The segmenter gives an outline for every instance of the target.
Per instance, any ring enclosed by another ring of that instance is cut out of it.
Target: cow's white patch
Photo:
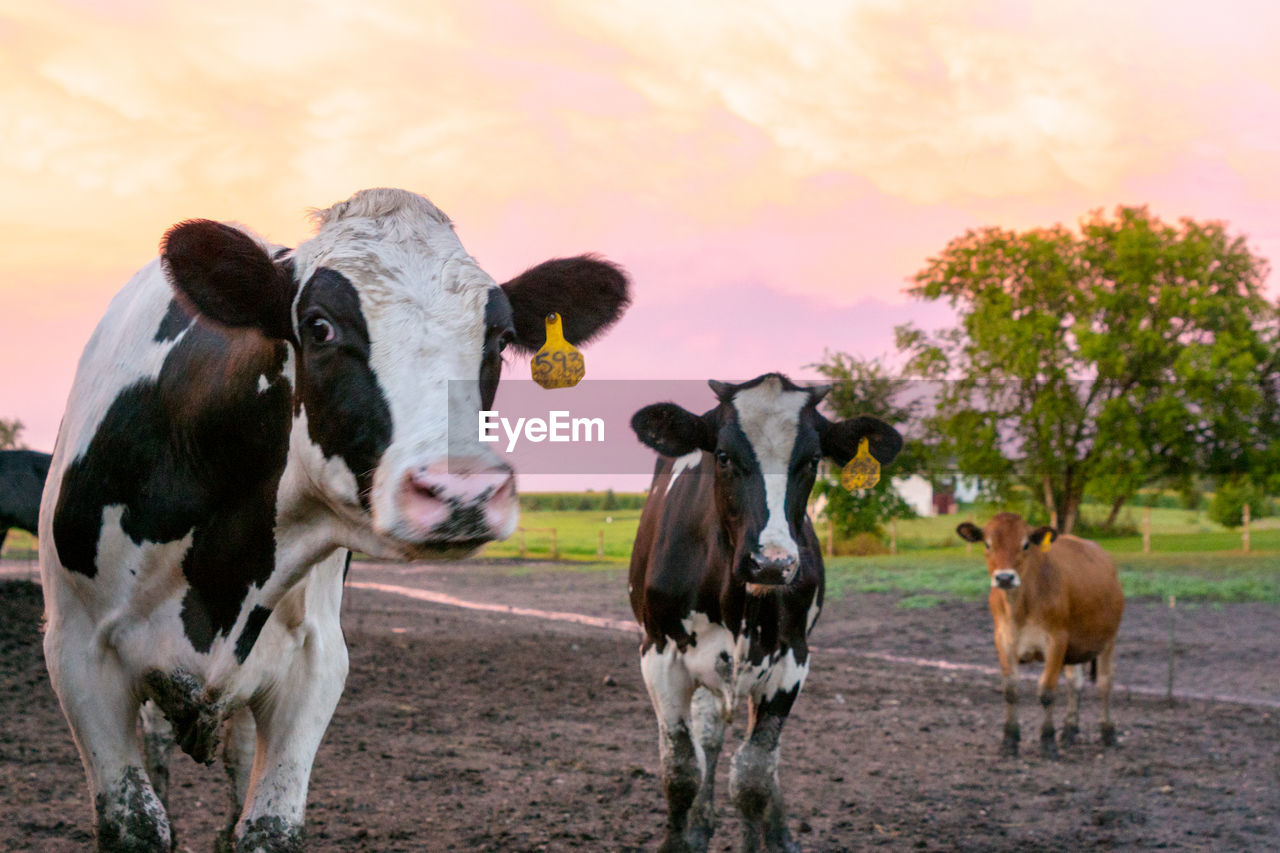
[[[259,376],[258,386],[257,386],[260,393],[267,391],[271,385],[265,374]]]
[[[812,631],[820,614],[821,608],[818,601],[818,597],[815,593],[814,599],[809,609],[806,620],[806,636],[808,636]]]
[[[669,493],[676,480],[684,471],[695,469],[700,465],[702,459],[703,451],[697,450],[673,460],[671,473],[667,484],[666,493]]]
[[[782,548],[790,556],[798,558],[799,549],[790,532],[785,508],[790,462],[798,432],[800,413],[811,397],[805,390],[787,391],[778,378],[770,376],[758,385],[740,391],[732,398],[740,427],[752,446],[764,481],[767,514],[766,522],[758,540],[759,547],[773,546]]]
[[[1026,624],[1016,631],[1014,640],[1017,657],[1019,661],[1025,661],[1038,655],[1043,655],[1048,647],[1049,643],[1049,636],[1045,628],[1037,624]]]

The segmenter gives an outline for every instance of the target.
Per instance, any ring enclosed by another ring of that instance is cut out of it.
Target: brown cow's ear
[[[956,531],[959,536],[966,541],[975,543],[984,541],[984,535],[982,529],[970,522],[964,522],[957,526]]]
[[[1039,546],[1046,546],[1059,537],[1058,531],[1052,527],[1048,526],[1042,526],[1034,530],[1030,533],[1028,538],[1030,543]],[[1046,537],[1049,537],[1046,543]]]
[[[631,425],[640,441],[652,449],[666,456],[677,457],[699,450],[711,451],[715,449],[716,432],[711,422],[714,410],[700,417],[673,403],[658,403],[641,408],[632,418]]]
[[[227,326],[255,327],[270,337],[285,339],[292,338],[291,307],[295,289],[290,266],[277,264],[258,241],[240,229],[210,220],[191,220],[174,225],[162,238],[160,255],[164,271],[179,298],[203,316]]]

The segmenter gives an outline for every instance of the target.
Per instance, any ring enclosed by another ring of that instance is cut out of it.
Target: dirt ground
[[[1275,649],[1280,633],[1280,608],[1262,605],[1183,608],[1176,615],[1176,685],[1183,697],[1170,708],[1163,698],[1168,668],[1169,613],[1159,602],[1131,602],[1121,631],[1114,710],[1121,746],[1105,752],[1098,743],[1096,706],[1088,693],[1082,711],[1082,742],[1053,763],[1034,750],[1040,713],[1029,689],[1023,706],[1024,756],[998,758],[1002,705],[996,677],[969,669],[947,669],[864,656],[926,657],[985,667],[994,663],[984,602],[956,602],[925,609],[898,608],[892,596],[853,596],[829,603],[812,641],[821,649],[784,736],[781,775],[795,835],[805,850],[1074,850],[1091,849],[1280,850],[1280,674]],[[434,590],[474,601],[627,618],[622,571],[564,572],[533,564],[473,563],[403,567],[356,566],[344,607],[344,627],[351,652],[351,676],[315,765],[306,822],[313,851],[480,850],[654,850],[665,810],[657,777],[656,727],[640,677],[635,634],[510,614],[471,611],[353,586],[374,583]],[[91,845],[91,816],[80,765],[44,670],[39,638],[40,591],[33,583],[0,582],[0,847],[6,850],[74,851]],[[208,850],[228,811],[222,770],[175,757],[170,808],[182,850]],[[732,850],[738,827],[726,794],[727,761],[721,762],[717,851]]]

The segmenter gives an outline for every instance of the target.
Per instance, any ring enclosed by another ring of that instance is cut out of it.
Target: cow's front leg
[[[1019,693],[1019,680],[1018,663],[1014,639],[997,633],[996,642],[1002,676],[1002,692],[1005,704],[1005,717],[1001,750],[1002,755],[1008,757],[1017,757],[1020,739],[1020,729],[1017,713]]]
[[[1042,755],[1047,758],[1056,759],[1060,756],[1055,737],[1055,729],[1053,715],[1053,708],[1058,679],[1062,671],[1067,645],[1065,636],[1056,636],[1050,638],[1046,648],[1044,668],[1038,683],[1038,697],[1044,713],[1040,738]]]
[[[1065,747],[1073,745],[1079,733],[1079,705],[1084,682],[1083,665],[1077,665],[1065,666],[1067,693],[1067,707],[1060,736],[1061,745]]]
[[[725,726],[724,707],[721,698],[706,688],[700,687],[694,693],[692,701],[692,733],[695,741],[701,749],[703,766],[700,786],[693,804],[687,835],[693,849],[706,850],[714,833],[716,821],[714,799],[716,766],[723,745]]]
[[[348,670],[348,656],[336,609],[324,618],[309,618],[292,630],[276,629],[277,619],[269,621],[254,651],[278,655],[283,664],[273,684],[249,702],[257,729],[256,747],[244,810],[235,830],[235,850],[241,853],[292,853],[303,849],[304,814],[309,778],[317,749],[341,695]]]
[[[168,804],[169,761],[171,749],[176,743],[172,726],[153,701],[144,701],[141,707],[140,718],[142,727],[148,776],[160,802],[167,810]]]
[[[688,851],[705,851],[706,847],[695,847],[686,835],[689,814],[699,790],[703,760],[699,744],[691,736],[690,707],[695,685],[674,642],[666,641],[662,651],[653,643],[641,655],[641,670],[658,722],[662,786],[668,806],[666,834],[659,848],[660,853],[684,853]]]
[[[81,638],[92,635],[92,628],[66,630],[57,620],[51,624],[45,635],[45,654],[51,682],[65,713],[84,766],[93,802],[98,850],[104,853],[169,853],[172,846],[171,829],[163,803],[151,784],[145,769],[147,762],[139,732],[139,701],[113,651]]]
[[[746,853],[763,850],[769,853],[797,853],[799,848],[791,837],[786,822],[786,813],[778,777],[778,767],[781,731],[803,683],[805,670],[779,664],[774,668],[776,677],[780,668],[787,675],[768,679],[774,685],[787,682],[762,698],[752,698],[747,738],[735,755],[731,766],[729,786],[732,800],[741,813],[743,821],[743,835],[740,849]]]
[[[251,779],[256,745],[256,727],[251,711],[246,707],[227,720],[223,743],[223,760],[229,783],[229,816],[227,825],[219,834],[215,843],[215,853],[231,853],[234,849],[234,832],[245,804]]]

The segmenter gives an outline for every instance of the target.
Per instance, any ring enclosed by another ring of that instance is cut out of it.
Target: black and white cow
[[[633,551],[629,577],[631,606],[644,632],[640,667],[658,719],[662,781],[669,809],[663,851],[706,851],[714,829],[714,776],[726,724],[743,704],[748,710],[747,734],[731,765],[730,794],[744,821],[743,850],[789,851],[797,849],[788,832],[777,772],[780,733],[809,669],[807,639],[822,606],[825,567],[805,506],[823,456],[843,466],[855,453],[863,437],[880,463],[891,462],[903,442],[893,427],[867,415],[832,423],[816,410],[827,389],[799,387],[780,374],[768,374],[741,385],[710,382],[719,404],[700,417],[670,402],[647,406],[635,414],[631,425],[642,442],[660,454]]]
[[[40,502],[51,459],[50,454],[24,449],[0,451],[0,549],[4,544],[9,529],[17,528],[36,535]]]
[[[464,250],[447,216],[421,195],[374,188],[315,214],[317,234],[293,250],[268,245],[241,228],[200,219],[175,225],[164,237],[160,254],[117,294],[83,353],[64,417],[42,506],[39,549],[47,602],[46,661],[87,772],[100,850],[169,850],[172,836],[164,807],[148,777],[137,727],[140,703],[150,699],[171,725],[179,745],[197,761],[211,761],[227,720],[225,757],[242,804],[231,835],[237,850],[294,850],[300,846],[307,786],[315,753],[343,687],[349,661],[338,619],[347,549],[394,560],[469,550],[513,531],[518,515],[512,471],[477,439],[477,411],[492,405],[506,344],[528,353],[543,345],[547,312],[561,313],[568,339],[583,342],[614,323],[628,304],[628,282],[617,266],[588,257],[548,261],[499,287]]]

